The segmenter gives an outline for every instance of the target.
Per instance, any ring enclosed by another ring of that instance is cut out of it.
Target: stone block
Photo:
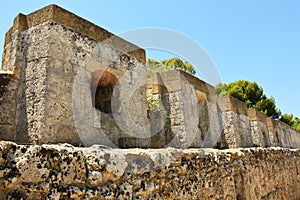
[[[45,58],[49,56],[49,44],[48,40],[49,36],[49,31],[47,30],[43,30],[42,34],[38,35],[39,37],[30,38],[34,36],[30,35],[28,40],[28,42],[26,45],[26,56],[27,62],[35,61],[36,60],[41,58]]]
[[[72,98],[73,82],[71,82],[68,80],[63,78],[63,77],[50,76],[46,79],[48,79],[47,94],[48,97],[56,99],[61,100],[72,102]]]
[[[248,114],[250,121],[259,121],[265,123],[263,124],[268,124],[266,123],[267,119],[267,116],[261,112],[255,109],[248,109]]]
[[[233,111],[239,114],[246,115],[246,116],[248,115],[248,111],[247,106],[246,104],[233,97],[229,96],[222,96],[217,98],[217,101],[221,110],[224,111]]]
[[[163,132],[158,133],[155,135],[151,137],[151,148],[162,148],[166,145],[166,141],[164,139],[165,136],[163,135],[166,134],[162,131]]]
[[[197,102],[199,102],[197,103],[202,102],[207,100],[207,95],[204,93],[198,90],[196,90]]]
[[[5,43],[4,48],[3,54],[2,57],[2,67],[1,69],[3,70],[7,70],[7,67],[9,66],[7,66],[9,62],[11,57],[12,43],[10,40],[9,42]]]
[[[240,147],[253,147],[253,140],[251,134],[251,127],[249,118],[245,115],[241,114],[238,114],[238,122],[237,124],[240,136],[241,142]]]
[[[44,119],[48,122],[60,124],[67,124],[71,125],[73,122],[73,118],[72,105],[71,103],[66,101],[50,99],[50,97],[47,101],[45,113],[46,113],[46,119]]]
[[[237,113],[236,113],[232,111],[228,111],[226,112],[222,112],[222,125],[223,131],[222,129],[222,134],[224,134],[224,138],[229,148],[237,148],[241,146],[241,137],[238,131],[239,130],[237,127]]]
[[[242,102],[237,99],[235,99],[235,104],[237,108],[237,111],[239,114],[247,116],[248,112],[248,110],[247,105],[243,102]]]
[[[79,136],[77,132],[77,130],[74,126],[66,125],[58,125],[57,127],[56,138],[55,143],[66,143],[66,142],[76,146],[83,146],[83,145]]]
[[[24,30],[35,27],[48,21],[53,21],[63,25],[63,26],[79,33],[99,42],[107,41],[105,43],[110,46],[120,51],[128,54],[143,62],[146,62],[145,51],[135,45],[130,43],[95,25],[88,21],[81,18],[76,15],[65,10],[55,5],[50,5],[46,7],[27,15],[26,16],[22,14],[18,15],[14,21],[14,25],[6,35],[5,45],[7,44],[11,35],[17,30]]]
[[[149,137],[147,138],[136,138],[136,148],[151,148],[151,138]]]
[[[5,74],[0,74],[0,101],[4,102],[8,102],[13,101],[16,99],[17,94],[19,85],[19,81],[16,79],[10,77],[9,75]]]
[[[15,125],[16,115],[16,107],[13,105],[11,105],[3,103],[0,102],[0,124],[6,124]],[[14,107],[9,107],[12,106]]]
[[[251,129],[251,133],[253,144],[254,146],[259,147],[270,147],[270,140],[269,133],[267,127],[263,122],[254,120],[256,121],[250,121]]]
[[[6,124],[7,125],[1,124],[0,125],[0,140],[13,141],[15,141],[16,137],[15,139],[16,133],[15,126]]]
[[[237,107],[236,107],[234,98],[229,96],[221,96],[223,97],[219,97],[217,101],[220,109],[221,109],[222,112],[231,111],[233,111],[237,113],[238,112]]]
[[[73,64],[69,62],[66,60],[60,61],[62,60],[50,58],[49,61],[49,66],[47,69],[47,74],[48,76],[52,76],[61,77],[70,82],[71,81],[73,80],[75,74],[74,73],[73,68]]]

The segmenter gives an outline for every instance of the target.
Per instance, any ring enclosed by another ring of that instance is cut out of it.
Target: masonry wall
[[[48,116],[48,126],[52,126],[53,133],[51,138],[57,136],[56,142],[65,142],[67,137],[69,143],[75,144],[81,141],[86,145],[99,144],[103,144],[108,146],[119,145],[119,139],[126,137],[123,132],[128,133],[130,125],[125,126],[124,124],[131,108],[130,116],[138,121],[141,125],[146,123],[147,105],[145,95],[145,86],[139,84],[138,82],[145,79],[146,74],[144,64],[136,59],[125,54],[117,51],[101,43],[89,39],[71,31],[60,25],[51,25],[51,42],[52,46],[49,54],[51,57],[48,84],[49,91]],[[115,112],[118,116],[113,116],[109,113],[104,113],[94,108],[92,100],[94,95],[91,91],[92,75],[97,70],[107,71],[108,70],[119,79],[119,93],[114,94],[115,103],[107,106],[114,107]],[[127,102],[126,96],[122,96],[125,92],[131,94],[132,90],[136,92],[130,97],[136,101],[132,102]],[[124,125],[122,131],[116,126],[115,117],[119,117],[119,126]],[[128,112],[121,113],[117,111],[122,107],[128,107]],[[80,138],[72,141],[74,132],[78,132]],[[104,116],[107,120],[101,120]]]
[[[21,14],[16,17],[13,27],[7,32],[2,62],[2,71],[12,73],[11,77],[0,75],[3,95],[0,106],[1,110],[0,114],[1,120],[0,139],[16,141],[20,143],[31,143],[35,144],[67,142],[76,145],[91,145],[96,143],[111,146],[118,146],[123,138],[129,137],[126,133],[137,124],[136,132],[145,132],[143,128],[147,122],[147,104],[145,95],[146,83],[142,82],[146,79],[146,70],[144,66],[145,54],[144,50],[71,13],[54,5],[51,5],[28,15]],[[117,77],[117,82],[113,83],[116,88],[114,101],[112,101],[116,115],[100,112],[93,105],[94,101],[92,87],[98,84],[93,82],[93,73],[101,71],[97,78],[100,82],[102,72],[107,72]],[[141,141],[136,145],[147,147],[151,144]],[[126,108],[128,112],[120,112],[121,108]],[[131,121],[126,124],[128,118],[129,110]],[[131,94],[131,99],[125,95]]]
[[[182,71],[171,71],[153,75],[149,80],[148,92],[155,95],[162,103],[167,112],[167,116],[172,116],[171,118],[165,117],[165,122],[164,133],[166,144],[162,144],[161,147],[165,146],[209,148],[222,148],[255,147],[274,147],[278,146],[290,148],[300,148],[300,142],[299,144],[300,133],[291,127],[277,120],[274,120],[260,112],[253,109],[248,109],[246,104],[232,97],[227,96],[216,98],[214,87]],[[177,135],[180,139],[176,143],[172,143]]]
[[[55,143],[67,143],[90,146],[94,144],[102,144],[106,146],[128,148],[135,147],[150,148],[175,147],[179,148],[198,147],[230,148],[243,147],[263,147],[278,146],[296,148],[300,146],[300,134],[292,128],[280,122],[272,120],[256,110],[249,110],[245,104],[231,97],[216,98],[214,87],[189,74],[177,70],[156,74],[147,81],[144,50],[73,14],[53,4],[28,15],[19,14],[15,19],[13,27],[6,34],[0,79],[1,83],[0,116],[0,139],[32,144]],[[160,100],[161,110],[148,109],[146,98],[146,84],[152,98]],[[97,91],[105,91],[99,95]]]
[[[184,78],[179,71],[171,71],[159,74],[154,74],[148,81],[148,85],[147,89],[153,99],[158,99],[161,103],[157,112],[163,114],[160,118],[159,124],[162,124],[162,130],[157,134],[164,135],[162,144],[161,142],[158,148],[167,147],[186,148],[199,145],[200,141],[199,142],[200,133],[198,128],[199,120],[199,114],[197,108],[197,97],[193,86],[187,81]],[[150,117],[151,125],[155,126],[157,119],[151,118]],[[152,134],[155,134],[157,130],[154,129]]]
[[[298,138],[300,135],[296,130],[284,123],[266,116],[262,113],[256,110],[252,109],[247,109],[246,105],[235,99],[231,97],[220,97],[218,102],[222,111],[225,137],[229,138],[227,141],[232,148],[237,147],[249,147],[254,146],[263,147],[278,146],[292,148],[299,148]]]
[[[280,148],[260,148],[219,150],[211,149],[195,149],[181,150],[172,148],[155,150],[129,149],[122,150],[118,149],[112,149],[102,146],[95,146],[88,148],[76,148],[69,145],[39,145],[24,146],[6,142],[0,142],[0,199],[7,199],[144,199],[236,199],[255,200],[266,199],[270,200],[285,199],[296,200],[300,198],[300,151]]]
[[[19,80],[13,77],[12,78],[10,74],[6,74],[2,73],[1,75],[0,73],[0,105],[1,109],[0,122],[0,140],[4,140],[4,139],[13,141],[15,140],[16,132],[16,120],[15,118],[17,110],[17,102],[16,104],[18,94],[19,82]]]

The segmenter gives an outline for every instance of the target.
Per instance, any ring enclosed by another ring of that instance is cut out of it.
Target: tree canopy
[[[165,60],[157,61],[153,59],[149,58],[146,63],[148,70],[148,76],[152,76],[150,75],[157,72],[163,72],[178,69],[180,69],[186,72],[194,75],[196,72],[193,66],[194,65],[192,65],[186,61],[184,61],[177,57],[176,57],[169,59]]]
[[[254,107],[258,101],[259,101],[264,98],[263,90],[261,86],[260,88],[256,82],[251,82],[243,80],[238,81],[226,84],[218,84],[216,87],[216,92],[218,96],[230,95],[246,103],[248,107]]]

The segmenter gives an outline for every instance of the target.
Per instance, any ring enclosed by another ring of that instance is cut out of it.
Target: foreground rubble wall
[[[211,149],[196,149],[180,150],[171,148],[154,150],[130,149],[113,149],[103,146],[94,146],[87,148],[80,148],[65,144],[59,145],[34,145],[26,146],[8,142],[0,142],[0,199],[123,199],[252,199],[300,199],[300,150],[292,150],[281,148],[258,148],[219,150]]]

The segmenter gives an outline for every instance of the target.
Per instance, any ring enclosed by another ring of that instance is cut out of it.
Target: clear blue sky
[[[299,102],[300,98],[299,88],[300,72],[300,1],[296,0],[281,1],[277,0],[250,0],[244,1],[236,0],[218,1],[214,0],[174,1],[153,0],[149,1],[117,1],[113,0],[109,1],[80,1],[70,0],[52,1],[42,0],[38,1],[28,0],[24,1],[16,0],[2,2],[0,14],[1,23],[0,30],[0,45],[3,46],[4,35],[11,25],[14,17],[21,12],[26,14],[52,3],[59,5],[96,24],[116,34],[143,27],[160,27],[175,30],[193,39],[206,50],[216,65],[224,82],[234,81],[240,79],[245,79],[258,82],[264,88],[267,95],[275,98],[278,106],[282,111],[300,116]],[[159,52],[149,51],[148,56],[157,59],[161,59],[168,55]]]

